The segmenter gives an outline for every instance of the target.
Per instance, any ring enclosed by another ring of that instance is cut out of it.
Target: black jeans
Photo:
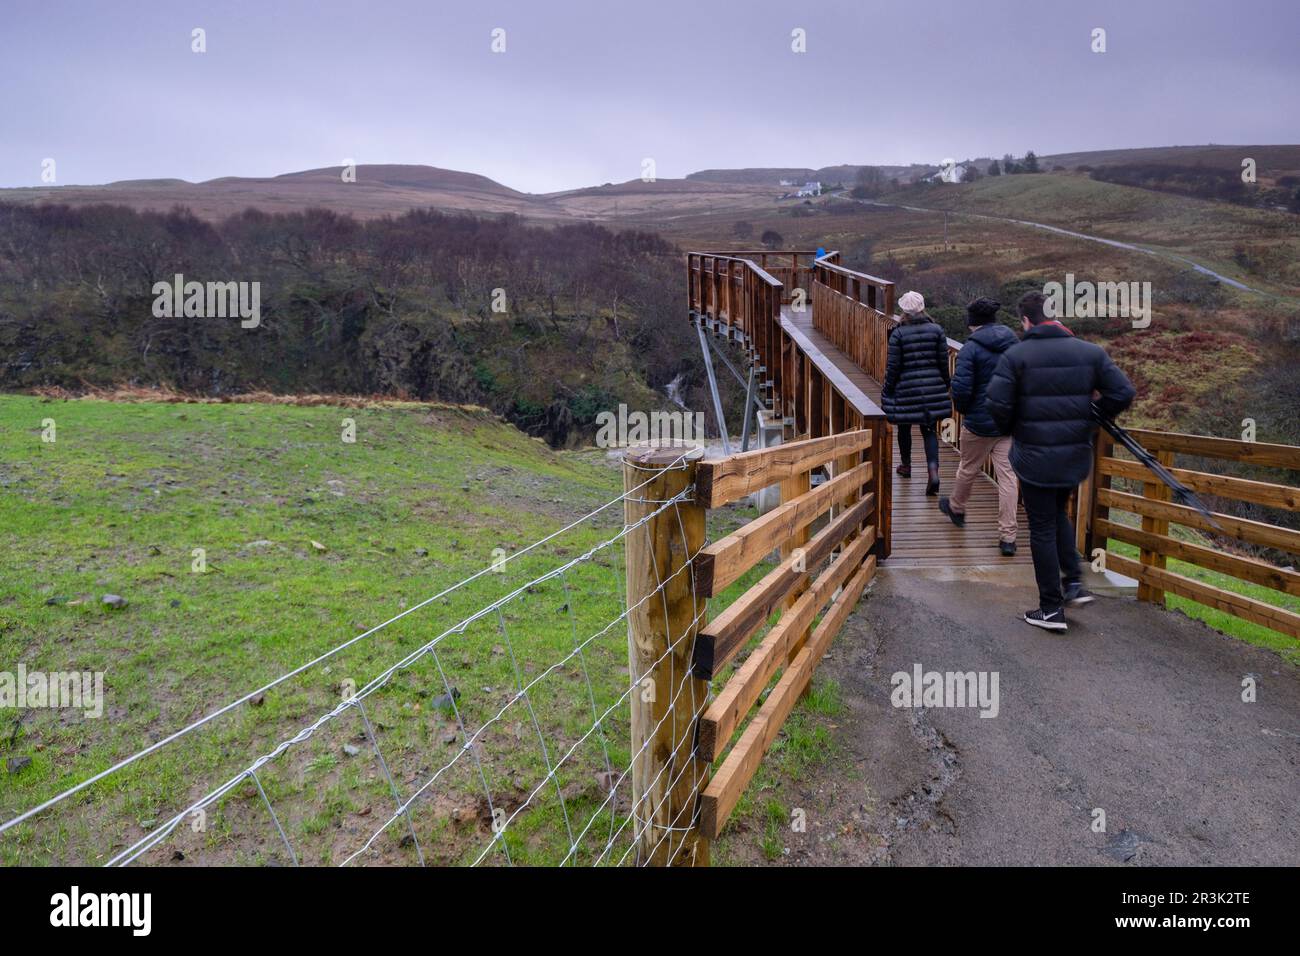
[[[927,464],[937,464],[939,459],[939,450],[935,423],[917,425],[920,430],[924,447]],[[912,425],[900,424],[897,428],[897,438],[900,455],[901,464],[910,466],[912,442]]]
[[[1031,549],[1041,608],[1045,612],[1052,612],[1063,607],[1062,577],[1069,584],[1081,579],[1079,556],[1074,543],[1075,533],[1066,511],[1072,488],[1051,488],[1033,485],[1021,480],[1020,486],[1029,526]]]

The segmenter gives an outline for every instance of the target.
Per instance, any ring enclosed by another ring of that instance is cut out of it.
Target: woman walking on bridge
[[[928,479],[926,495],[937,495],[940,482],[937,424],[951,415],[947,340],[942,328],[925,313],[925,301],[919,292],[909,291],[900,298],[898,304],[906,317],[889,335],[886,376],[882,388],[882,403],[888,420],[896,426],[900,461],[897,472],[902,477],[911,477],[910,457],[912,441],[911,425],[919,427],[925,451]]]

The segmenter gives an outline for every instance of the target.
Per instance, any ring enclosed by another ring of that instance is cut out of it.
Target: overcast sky
[[[231,0],[205,3],[188,0],[0,0],[0,186],[39,186],[43,158],[55,158],[59,185],[169,176],[197,181],[227,175],[264,176],[343,162],[427,164],[482,173],[518,189],[540,192],[636,178],[651,157],[661,179],[711,167],[937,162],[943,158],[1175,144],[1267,144],[1300,142],[1300,2],[1290,0],[926,0],[922,2],[730,0],[447,2],[436,0]],[[206,53],[191,52],[193,29],[206,30]],[[1106,30],[1106,53],[1092,53],[1092,30]],[[505,53],[491,52],[493,29],[505,30]],[[794,29],[806,31],[806,53],[791,51]]]

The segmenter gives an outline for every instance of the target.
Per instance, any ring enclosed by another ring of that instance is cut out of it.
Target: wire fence
[[[694,824],[694,805],[671,796],[700,790],[702,766],[694,757],[692,728],[707,703],[708,686],[690,674],[693,641],[708,611],[690,581],[700,540],[692,541],[682,512],[691,506],[692,486],[658,500],[647,495],[666,472],[685,470],[685,453],[623,494],[547,535],[98,771],[0,824],[0,847],[11,841],[8,858],[30,863],[59,861],[108,864],[259,863],[294,865],[625,865],[672,859]],[[628,649],[631,621],[650,612],[667,623],[669,593],[690,596],[690,609],[650,661]],[[655,585],[631,600],[625,555],[630,547],[649,557]],[[647,725],[633,728],[633,711],[645,699],[648,671],[669,675]],[[362,647],[387,657],[363,684],[346,677],[348,655]],[[645,773],[650,750],[672,729],[673,753],[655,753],[653,776]],[[652,528],[675,535],[668,549],[650,540]]]

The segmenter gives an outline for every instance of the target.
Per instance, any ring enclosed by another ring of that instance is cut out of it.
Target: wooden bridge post
[[[890,556],[892,542],[892,498],[893,450],[894,436],[887,419],[881,416],[866,420],[863,425],[872,429],[872,444],[870,450],[870,459],[873,465],[873,485],[877,496],[875,509],[876,515],[877,539],[871,551],[882,561]]]
[[[702,448],[637,446],[624,455],[625,523],[635,527],[625,538],[630,686],[632,806],[638,864],[662,866],[707,866],[709,861],[709,842],[699,829],[699,796],[709,779],[709,763],[697,759],[698,719],[707,704],[709,683],[691,676],[695,639],[704,617],[705,600],[695,595],[691,564],[705,539],[705,509],[689,496],[671,507],[662,505],[693,485]]]
[[[811,471],[802,471],[780,482],[780,498],[782,504],[787,504],[811,490]],[[807,544],[810,537],[809,527],[805,527],[797,531],[780,546],[779,552],[782,560],[788,559],[796,548],[802,548]],[[787,663],[792,662],[802,648],[812,630],[811,624],[792,643],[787,658]],[[792,589],[784,604],[787,609],[794,606],[798,599],[809,587],[806,581]],[[808,437],[793,434],[793,429],[787,426],[785,430],[784,444],[803,440]]]
[[[1114,443],[1108,434],[1099,430],[1095,440],[1092,472],[1087,482],[1088,499],[1084,525],[1082,531],[1082,549],[1084,561],[1093,561],[1093,552],[1098,548],[1106,551],[1107,543],[1106,536],[1098,535],[1095,530],[1096,522],[1100,520],[1109,520],[1109,508],[1097,502],[1101,489],[1109,490],[1112,485],[1111,476],[1102,474],[1102,459],[1113,455]]]
[[[1170,490],[1164,483],[1148,475],[1143,481],[1143,497],[1153,501],[1166,502],[1171,500]],[[1169,523],[1167,519],[1142,516],[1141,527],[1143,532],[1164,536],[1169,533]],[[1145,583],[1139,582],[1137,598],[1162,605],[1165,603],[1165,591]],[[1152,567],[1162,570],[1166,569],[1166,557],[1158,551],[1140,549],[1139,562],[1142,566]],[[1168,451],[1156,451],[1155,456],[1160,463],[1168,469],[1174,467],[1174,454]]]

